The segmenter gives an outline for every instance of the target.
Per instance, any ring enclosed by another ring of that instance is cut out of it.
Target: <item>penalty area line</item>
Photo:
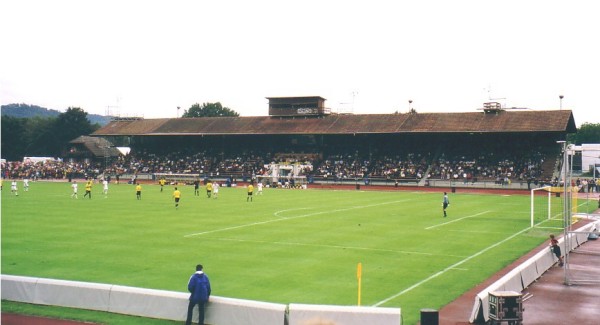
[[[486,211],[472,215],[463,217],[458,219],[454,219],[450,221],[432,226],[425,228],[427,230],[442,226],[459,221],[464,219],[471,218],[485,214],[491,212],[490,210]]]
[[[424,279],[401,291],[373,305],[373,307],[377,307],[390,301],[406,293],[439,276],[444,274],[448,271],[454,269],[463,264],[474,258],[479,256],[492,249],[502,244],[531,229],[532,228],[526,228],[508,237],[503,240],[496,243],[454,264],[449,266],[442,270]]]

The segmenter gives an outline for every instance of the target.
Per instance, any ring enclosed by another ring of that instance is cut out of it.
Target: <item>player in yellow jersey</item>
[[[247,188],[247,203],[248,201],[252,202],[253,197],[253,192],[254,188],[252,184],[253,183],[250,183]]]
[[[163,178],[162,177],[159,181],[160,188],[160,192],[163,192],[163,188],[166,183],[166,180]]]
[[[207,198],[211,198],[213,186],[211,181],[209,180],[206,185],[207,197]]]
[[[181,196],[181,192],[175,187],[173,194],[173,195],[175,202],[175,208],[178,209],[179,203]]]
[[[135,186],[137,200],[141,200],[141,196],[142,188],[140,184],[138,182],[136,186],[136,188]]]
[[[87,196],[91,199],[92,181],[90,178],[86,183],[85,187],[85,191],[84,198]]]

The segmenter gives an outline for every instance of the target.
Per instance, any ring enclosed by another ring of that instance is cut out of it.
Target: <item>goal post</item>
[[[531,200],[530,226],[533,227],[536,219],[542,219],[544,214],[547,219],[551,219],[552,203],[551,194],[552,196],[551,186],[542,187],[531,189]]]
[[[563,227],[567,221],[563,220],[565,213],[569,215],[569,219],[573,215],[577,214],[577,188],[569,186],[568,188],[553,186],[545,186],[543,187],[535,188],[531,190],[530,201],[531,208],[530,215],[530,223],[531,227],[542,222],[548,222],[555,227]]]

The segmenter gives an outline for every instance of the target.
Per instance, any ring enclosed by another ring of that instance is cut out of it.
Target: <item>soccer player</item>
[[[109,180],[105,179],[103,181],[103,193],[105,196],[106,197],[108,193],[108,181]]]
[[[160,188],[160,192],[163,192],[163,188],[166,182],[167,181],[163,178],[162,177],[159,181]]]
[[[91,199],[92,181],[90,178],[86,183],[85,187],[85,191],[84,198],[87,196],[89,196],[89,199]]]
[[[138,183],[136,183],[136,188],[135,186],[137,200],[141,200],[141,196],[142,188],[140,184]]]
[[[25,193],[26,192],[28,192],[29,186],[29,180],[28,178],[24,178],[23,181],[23,185]]]
[[[71,186],[73,190],[73,194],[72,192],[71,198],[79,199],[78,198],[78,185],[74,180],[71,185]]]
[[[212,182],[209,180],[206,185],[207,197],[207,198],[211,198],[212,191],[213,187]]]
[[[194,181],[194,194],[195,196],[199,196],[200,190],[199,192],[200,181],[197,177]]]
[[[258,182],[257,187],[257,195],[262,195],[263,187],[263,186],[262,182]]]
[[[219,188],[220,186],[216,181],[213,185],[213,196],[216,200],[218,198]]]
[[[175,208],[178,209],[180,199],[181,195],[181,192],[175,187],[173,194],[173,195],[175,202]]]
[[[253,183],[250,183],[247,188],[247,203],[248,201],[252,202],[252,198],[254,187],[252,184]]]
[[[15,180],[14,179],[11,183],[11,193],[12,193],[16,196],[18,196],[17,181]]]
[[[446,210],[450,203],[449,200],[448,196],[446,192],[444,192],[443,200],[442,204],[443,208],[444,217],[448,217],[447,216]]]

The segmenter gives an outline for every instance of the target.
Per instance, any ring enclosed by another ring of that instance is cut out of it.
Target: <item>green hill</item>
[[[27,118],[40,117],[44,118],[57,117],[62,113],[56,110],[50,109],[34,105],[22,104],[9,104],[7,105],[1,105],[1,115],[4,116],[4,115],[19,118]],[[106,125],[111,120],[112,116],[105,116],[94,114],[88,114],[87,116],[89,121],[93,124]]]

